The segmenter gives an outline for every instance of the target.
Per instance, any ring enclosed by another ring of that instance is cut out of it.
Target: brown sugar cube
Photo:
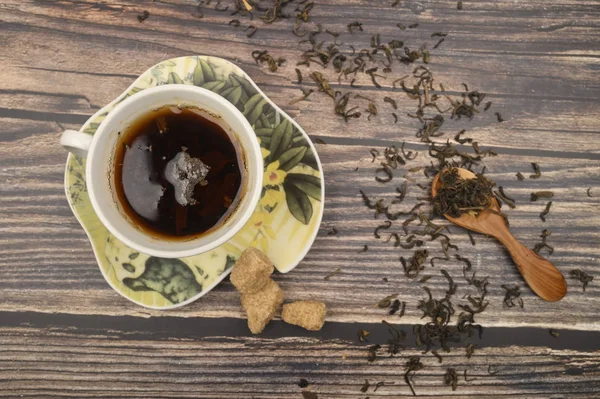
[[[259,334],[272,319],[283,302],[284,297],[284,293],[276,282],[269,278],[264,287],[258,292],[250,294],[242,294],[241,299],[242,305],[247,314],[248,320],[248,326],[253,334]]]
[[[235,264],[231,273],[231,282],[241,294],[251,294],[259,291],[265,286],[274,270],[273,264],[265,254],[258,249],[250,247],[244,251],[238,260]]]
[[[316,301],[300,301],[288,304],[284,304],[282,312],[282,319],[287,323],[299,326],[312,331],[319,331],[323,326],[327,309],[324,303]]]

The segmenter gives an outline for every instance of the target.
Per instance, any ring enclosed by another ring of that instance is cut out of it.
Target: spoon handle
[[[525,246],[512,235],[508,229],[502,231],[497,233],[496,238],[506,247],[518,268],[524,279],[534,292],[543,299],[553,302],[559,300],[565,296],[567,289],[565,278],[559,270],[550,262]]]

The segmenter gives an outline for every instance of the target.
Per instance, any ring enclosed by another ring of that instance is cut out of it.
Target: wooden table
[[[404,365],[409,356],[419,355],[425,367],[412,377],[419,396],[534,397],[592,397],[600,393],[600,5],[598,1],[465,1],[461,12],[453,0],[405,1],[393,9],[392,1],[346,0],[318,1],[309,20],[341,33],[353,20],[360,20],[367,33],[351,38],[367,46],[371,34],[381,33],[383,39],[401,38],[415,46],[436,41],[429,36],[434,31],[448,32],[445,42],[433,52],[430,67],[441,82],[458,93],[462,82],[485,93],[506,121],[498,123],[492,113],[447,127],[450,139],[464,126],[482,147],[495,149],[500,155],[485,161],[489,176],[517,200],[517,208],[508,211],[513,232],[530,247],[539,241],[541,228],[551,228],[554,253],[550,258],[565,275],[577,267],[597,277],[583,293],[580,283],[568,278],[569,292],[560,303],[545,303],[528,290],[505,251],[493,240],[478,235],[473,247],[464,231],[453,227],[451,237],[480,275],[490,276],[489,307],[476,318],[485,328],[471,359],[466,359],[464,345],[454,348],[439,364],[434,356],[422,353],[410,337],[400,354],[367,362],[367,346],[388,340],[384,319],[410,332],[422,313],[415,307],[424,294],[419,283],[405,279],[397,257],[411,253],[373,239],[373,229],[380,223],[362,204],[358,190],[389,197],[393,188],[376,182],[369,149],[407,142],[427,165],[426,147],[414,135],[420,123],[404,115],[415,105],[386,79],[377,90],[367,77],[357,81],[359,93],[374,98],[384,110],[383,96],[393,96],[398,100],[400,123],[393,125],[388,111],[369,122],[365,117],[347,123],[333,114],[331,100],[320,92],[290,107],[289,100],[300,95],[294,70],[301,48],[291,31],[293,19],[268,25],[255,21],[260,30],[252,38],[227,24],[232,17],[207,5],[199,19],[195,1],[51,1],[3,0],[0,5],[0,221],[0,397],[301,398],[300,379],[307,379],[318,398],[411,397],[404,379]],[[220,56],[237,63],[314,138],[328,143],[316,144],[326,175],[327,193],[324,225],[307,257],[292,273],[274,276],[291,299],[322,299],[329,307],[328,323],[320,333],[309,333],[275,320],[259,337],[248,333],[236,292],[228,280],[195,303],[173,311],[152,311],[137,306],[114,293],[101,276],[85,234],[70,211],[64,195],[63,177],[66,154],[57,142],[64,128],[79,128],[91,114],[120,94],[143,70],[164,59],[191,54]],[[274,74],[253,62],[250,53],[261,48],[289,60]],[[400,319],[374,307],[380,299],[395,292],[407,305],[406,315]],[[528,201],[531,190],[554,190],[554,202],[546,224],[538,216],[545,203]],[[524,308],[503,306],[504,284],[521,286]],[[435,276],[427,283],[438,296],[448,284],[434,267],[425,272]],[[518,182],[514,173],[532,174],[530,161],[541,165],[542,178]],[[460,377],[455,393],[442,381],[448,367],[455,368]],[[464,289],[460,264],[443,265]],[[376,391],[359,392],[364,380],[386,383]],[[358,343],[357,329],[370,330],[369,342]],[[418,23],[419,28],[400,31],[395,23]],[[151,16],[141,24],[136,17],[146,9]],[[327,281],[323,278],[339,267],[342,271]],[[549,327],[561,332],[557,339],[548,334]],[[365,243],[371,247],[367,253],[356,254]],[[413,187],[409,196],[418,197],[421,191]],[[468,371],[469,383],[462,378],[463,369]],[[326,235],[334,225],[340,233]]]

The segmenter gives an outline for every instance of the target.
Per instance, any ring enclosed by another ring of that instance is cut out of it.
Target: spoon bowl
[[[496,198],[490,198],[491,202],[489,208],[482,211],[476,216],[466,212],[456,218],[448,215],[444,215],[448,220],[457,225],[495,238],[506,247],[526,282],[537,295],[548,301],[558,301],[565,296],[567,289],[565,278],[559,270],[550,262],[525,246],[512,235],[503,217],[499,214],[500,208]],[[432,198],[436,197],[440,187],[439,174],[434,177],[432,184]],[[462,168],[457,168],[460,176],[464,179],[471,179],[476,177],[475,173]]]

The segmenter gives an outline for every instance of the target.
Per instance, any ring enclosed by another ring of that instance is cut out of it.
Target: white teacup
[[[226,242],[240,230],[250,218],[260,198],[263,178],[263,160],[258,140],[251,126],[239,110],[222,97],[208,90],[195,86],[174,84],[150,88],[137,93],[118,104],[108,115],[100,125],[93,136],[79,131],[67,130],[62,134],[60,142],[63,147],[74,154],[86,157],[86,183],[90,199],[96,214],[111,233],[127,245],[143,253],[158,257],[175,258],[197,255],[211,250]],[[202,235],[186,241],[154,237],[137,227],[122,211],[111,186],[115,151],[118,140],[118,133],[123,131],[142,115],[166,105],[195,107],[221,118],[224,126],[231,140],[238,143],[243,153],[241,158],[246,161],[239,167],[245,167],[245,177],[240,188],[242,197],[237,207],[225,221]]]

